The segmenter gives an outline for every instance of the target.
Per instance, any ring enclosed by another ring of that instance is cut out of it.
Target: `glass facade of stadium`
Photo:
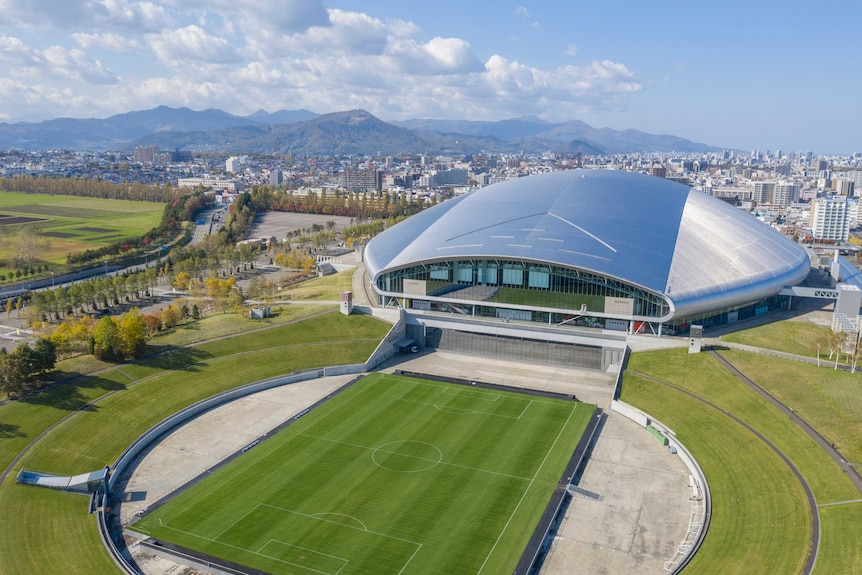
[[[534,322],[546,325],[565,325],[670,334],[686,333],[693,322],[707,327],[732,322],[761,314],[786,304],[786,297],[774,296],[748,305],[736,306],[687,318],[671,318],[671,307],[664,296],[607,276],[579,269],[520,260],[494,259],[462,259],[419,264],[383,273],[375,281],[382,305],[401,305],[408,308],[472,317]],[[618,305],[609,307],[608,301]]]

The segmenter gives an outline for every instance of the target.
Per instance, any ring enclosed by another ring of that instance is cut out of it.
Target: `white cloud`
[[[147,39],[156,56],[166,65],[172,67],[183,67],[187,59],[196,61],[220,64],[239,62],[241,59],[235,47],[224,38],[211,35],[205,30],[196,25],[191,25],[175,30],[166,30],[158,34],[148,35]]]
[[[564,51],[565,54],[571,56],[576,56],[578,53],[578,46],[575,44],[569,44]]]
[[[469,43],[461,39],[455,38],[443,38],[437,37],[424,44],[417,44],[414,40],[410,39],[394,43],[387,52],[388,57],[392,59],[394,67],[406,73],[417,75],[464,74],[481,71],[483,66],[471,51]]]
[[[2,113],[15,117],[45,115],[108,114],[163,105],[199,108],[218,107],[234,113],[248,113],[257,109],[304,108],[324,112],[361,107],[387,120],[420,117],[491,119],[533,114],[550,119],[563,119],[587,110],[621,107],[627,96],[644,88],[633,72],[621,63],[604,61],[552,68],[529,66],[500,54],[479,60],[467,38],[426,36],[414,22],[376,17],[360,12],[324,8],[320,0],[169,0],[148,2],[128,0],[85,0],[54,5],[55,0],[0,0],[0,22],[17,22],[17,31],[0,33],[0,99],[4,104]],[[88,53],[91,49],[112,51],[109,60],[117,75]],[[536,26],[525,7],[515,10],[525,25]],[[4,99],[26,79],[26,89]],[[574,43],[564,51],[572,57],[579,52]]]
[[[301,32],[284,34],[277,31],[271,36],[262,35],[248,36],[248,42],[258,54],[271,56],[307,54],[317,56],[343,54],[349,54],[359,57],[366,55],[381,55],[391,43],[418,33],[418,29],[412,23],[395,20],[386,22],[361,13],[333,9],[329,11],[327,26],[313,26]]]
[[[15,65],[21,66],[38,65],[42,60],[38,52],[26,44],[18,38],[2,35],[0,35],[0,59]]]
[[[5,36],[0,36],[0,59],[18,68],[10,70],[10,74],[18,75],[37,76],[41,74],[56,78],[82,81],[94,84],[111,84],[117,81],[117,77],[99,61],[88,56],[83,51],[76,49],[68,49],[58,46],[51,46],[41,51],[32,48],[17,38]]]
[[[140,44],[136,39],[124,35],[108,32],[110,33],[96,33],[92,34],[82,33],[76,33],[72,34],[72,38],[83,48],[105,48],[110,50],[122,52],[139,48]]]
[[[199,9],[216,12],[236,18],[245,30],[246,34],[261,33],[268,35],[299,33],[314,26],[329,26],[329,15],[321,0],[168,0],[166,2],[184,10]]]
[[[154,31],[170,24],[172,20],[163,7],[148,1],[143,2],[124,0],[89,0],[81,2],[73,1],[41,0],[0,0],[0,23],[29,28],[35,28],[47,24],[60,29],[78,28],[91,29],[118,29],[138,31]]]
[[[53,46],[46,49],[43,53],[46,65],[46,71],[50,74],[63,78],[74,80],[82,80],[94,84],[111,84],[117,82],[117,77],[109,70],[102,65],[100,61],[88,57],[83,51],[75,49],[69,50],[59,46]]]

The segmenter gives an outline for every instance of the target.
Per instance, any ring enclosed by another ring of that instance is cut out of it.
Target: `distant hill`
[[[259,110],[252,114],[244,117],[257,123],[276,124],[287,124],[312,120],[320,115],[304,109],[294,110],[282,110],[276,112],[270,113],[263,110]]]
[[[235,153],[290,153],[302,155],[352,155],[414,153],[468,153],[479,150],[508,151],[508,145],[493,138],[426,133],[395,126],[385,122],[362,109],[321,115],[311,120],[289,124],[258,125],[193,133],[161,132],[135,141],[129,146],[157,144],[165,149],[182,148]]]
[[[670,135],[658,135],[632,130],[596,129],[579,120],[557,123],[548,122],[534,117],[514,118],[495,122],[419,119],[387,123],[363,110],[318,115],[307,110],[281,110],[271,113],[261,110],[244,117],[213,109],[198,111],[160,106],[150,110],[131,112],[100,119],[61,118],[37,123],[0,123],[0,149],[57,149],[130,150],[139,145],[157,144],[161,149],[183,149],[224,153],[290,153],[306,155],[355,155],[408,153],[471,154],[483,152],[546,152],[581,153],[589,155],[646,152],[707,152],[721,149]]]
[[[557,123],[547,122],[534,117],[525,117],[493,122],[433,120],[409,120],[395,124],[434,133],[457,133],[498,138],[527,149],[543,148],[561,152],[566,151],[559,143],[579,142],[581,148],[595,150],[591,152],[581,151],[588,154],[604,154],[650,152],[714,152],[722,149],[670,135],[658,135],[632,130],[615,130],[608,128],[597,129],[579,120]]]
[[[203,132],[208,130],[305,120],[316,115],[305,110],[289,111],[283,110],[270,114],[257,112],[259,118],[236,116],[217,109],[195,111],[185,107],[177,108],[159,106],[150,110],[123,113],[102,119],[84,119],[62,118],[35,123],[0,123],[0,149],[87,149],[102,150],[123,148],[131,142],[152,134],[164,132]]]

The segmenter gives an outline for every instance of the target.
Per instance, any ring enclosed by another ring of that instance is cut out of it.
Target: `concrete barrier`
[[[705,538],[711,516],[711,495],[705,475],[696,460],[683,444],[677,439],[674,431],[648,414],[618,399],[620,395],[622,381],[630,350],[627,348],[622,368],[619,372],[611,406],[611,410],[633,421],[645,429],[650,426],[661,432],[668,441],[667,447],[671,453],[676,453],[689,470],[694,499],[700,494],[698,501],[702,502],[701,512],[692,511],[692,521],[685,540],[679,545],[677,553],[673,560],[667,562],[666,571],[672,575],[680,573],[697,551]]]
[[[221,405],[252,394],[288,384],[329,376],[365,373],[367,364],[347,364],[349,365],[330,366],[297,372],[248,384],[216,395],[198,402],[163,420],[145,432],[123,451],[111,467],[111,472],[106,492],[110,495],[114,488],[116,480],[121,476],[128,465],[151,443],[163,435],[199,415]],[[100,509],[97,513],[97,522],[103,543],[118,566],[128,575],[141,575],[132,563],[127,561],[122,553],[116,546],[110,533],[106,514]]]

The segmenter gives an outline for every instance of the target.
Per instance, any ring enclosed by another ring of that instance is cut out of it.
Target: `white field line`
[[[486,557],[477,574],[481,574],[500,541],[503,535],[511,523],[515,515],[532,487],[532,486],[542,469],[562,434],[568,426],[570,420],[575,411],[573,407],[566,421],[562,426],[555,439],[529,483],[517,505],[516,505],[494,544]]]
[[[264,554],[253,551],[249,549],[231,544],[191,532],[165,525],[164,528],[186,535],[228,547],[275,561],[321,575],[337,575],[329,572],[322,571],[296,564]]]
[[[416,546],[421,548],[422,544],[414,541],[382,533],[369,530],[365,530],[339,522],[333,521],[316,516],[303,513],[297,511],[291,510],[268,504],[260,504],[259,507],[266,507],[286,513],[298,515],[303,517],[337,525],[350,529],[401,542]]]
[[[271,455],[260,450],[252,450],[247,453],[256,455],[251,455],[255,460],[248,463],[247,465],[239,467],[234,473],[220,479],[217,484],[202,493],[197,497],[193,499],[185,506],[171,515],[172,516],[165,521],[166,525],[172,519],[180,516],[203,500],[222,488],[233,484],[234,480],[239,476],[248,471],[249,466],[264,460],[264,459]],[[374,380],[371,384],[366,386],[357,396],[366,391],[378,382]],[[288,438],[280,447],[282,447],[301,434],[301,433]],[[304,418],[292,424],[292,426],[301,424],[308,420]],[[341,408],[338,408],[323,416],[325,418]],[[357,397],[349,399],[345,404],[349,403]],[[206,478],[208,482],[213,480],[210,478]]]
[[[440,461],[422,457],[408,455],[382,449],[323,437],[315,436],[303,433],[302,436],[314,439],[358,448],[369,451],[379,450],[380,452],[400,455],[424,461],[433,461],[439,464],[471,471],[479,473],[490,474],[509,478],[524,481],[531,481],[530,478],[509,474],[487,470],[446,462],[441,460]]]
[[[258,553],[268,557],[272,557],[262,552],[266,547],[272,543],[280,544],[284,546],[302,550],[313,554],[331,558],[341,562],[341,567],[334,573],[329,575],[338,575],[350,561],[338,556],[322,552],[309,548],[296,545],[277,539],[271,539],[265,543],[258,549]],[[271,558],[276,559],[278,558],[273,557]]]

